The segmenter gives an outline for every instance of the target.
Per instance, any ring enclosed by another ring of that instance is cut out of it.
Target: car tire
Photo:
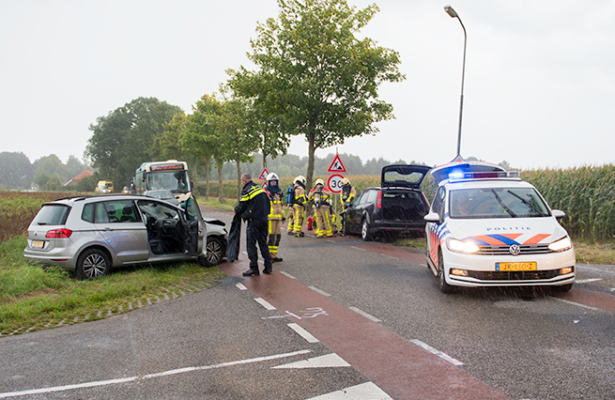
[[[571,282],[570,284],[554,286],[552,286],[552,290],[554,290],[560,292],[567,292],[571,290],[573,285]]]
[[[365,241],[370,241],[372,237],[372,236],[369,230],[369,224],[366,218],[365,218],[362,223],[361,228],[361,238]]]
[[[442,256],[441,250],[438,254],[438,284],[439,288],[442,293],[447,294],[453,293],[455,289],[450,285],[446,282],[444,270],[445,268]]]
[[[97,248],[91,248],[93,249],[88,249],[81,253],[77,261],[76,268],[76,275],[79,280],[94,279],[108,274],[111,269],[111,265],[109,257],[105,251]]]
[[[215,266],[219,264],[224,256],[224,247],[221,240],[215,237],[207,238],[207,243],[206,247],[207,251],[206,256],[210,266]]]

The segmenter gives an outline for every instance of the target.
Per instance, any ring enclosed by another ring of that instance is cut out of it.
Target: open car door
[[[206,250],[205,240],[206,234],[206,226],[201,214],[199,207],[195,198],[191,195],[186,201],[184,206],[187,226],[188,226],[188,248],[190,253],[196,255],[205,254]]]

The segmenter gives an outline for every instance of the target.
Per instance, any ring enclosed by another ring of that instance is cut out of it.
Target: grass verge
[[[61,268],[27,264],[23,258],[23,249],[26,245],[26,237],[20,236],[0,243],[0,337],[82,322],[96,320],[119,314],[154,303],[214,286],[225,275],[217,268],[204,268],[195,263],[181,263],[146,265],[115,270],[112,274],[90,281],[78,281]]]

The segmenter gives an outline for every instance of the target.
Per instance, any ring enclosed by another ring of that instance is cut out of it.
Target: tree
[[[259,144],[257,131],[247,129],[246,119],[247,109],[245,102],[238,98],[230,98],[223,102],[220,111],[219,119],[221,128],[219,132],[222,134],[222,141],[229,159],[235,161],[237,170],[237,196],[239,200],[242,188],[241,179],[241,162],[253,162],[253,157],[250,155],[258,149]]]
[[[253,52],[247,56],[258,68],[253,73],[242,66],[237,72],[231,71],[231,85],[239,95],[249,98],[255,98],[269,113],[285,116],[282,120],[289,134],[304,134],[308,144],[308,166],[307,177],[310,187],[314,170],[314,155],[316,149],[344,143],[345,138],[377,133],[376,122],[393,118],[392,105],[378,99],[377,89],[382,82],[399,82],[406,78],[397,70],[400,63],[398,52],[377,46],[370,38],[356,39],[355,34],[368,23],[379,9],[375,4],[360,10],[349,6],[345,0],[278,0],[280,11],[278,20],[271,18],[257,27],[258,39],[250,41]]]
[[[225,162],[229,159],[224,147],[220,130],[219,116],[221,105],[216,98],[215,94],[210,95],[204,95],[193,107],[193,114],[188,115],[186,122],[185,133],[183,140],[185,146],[189,147],[195,152],[200,153],[206,164],[206,197],[209,197],[209,184],[210,178],[209,173],[210,169],[209,165],[212,159],[218,170],[219,182],[219,190],[218,197],[220,202],[224,202],[222,182],[222,169]]]
[[[0,186],[4,186],[15,189],[31,188],[30,187],[33,180],[33,169],[30,161],[24,153],[20,152],[2,152],[0,155]]]
[[[161,155],[156,151],[155,140],[164,131],[164,124],[170,122],[174,115],[182,112],[179,107],[162,102],[155,98],[146,98],[140,97],[104,116],[98,117],[96,124],[91,124],[89,128],[93,133],[86,148],[85,155],[90,158],[93,167],[98,169],[102,179],[109,179],[113,181],[116,188],[120,188],[131,180],[137,168],[144,162],[157,160]]]
[[[64,165],[57,155],[51,153],[51,155],[39,158],[33,163],[34,175],[34,181],[41,187],[47,188],[49,181],[54,181],[60,187],[71,179],[69,171],[66,165]]]

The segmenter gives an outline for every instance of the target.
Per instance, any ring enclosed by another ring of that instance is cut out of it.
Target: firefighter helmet
[[[347,177],[343,177],[345,178],[342,178],[341,183],[342,186],[350,185],[350,182],[348,178]]]
[[[305,177],[300,175],[294,179],[293,183],[301,183],[304,187],[306,183],[306,179]]]
[[[274,173],[269,173],[266,178],[267,188],[267,189],[270,193],[274,193],[282,191],[279,187],[279,177]]]
[[[324,181],[321,179],[317,179],[315,182],[315,187],[319,185],[325,186],[324,185]]]

